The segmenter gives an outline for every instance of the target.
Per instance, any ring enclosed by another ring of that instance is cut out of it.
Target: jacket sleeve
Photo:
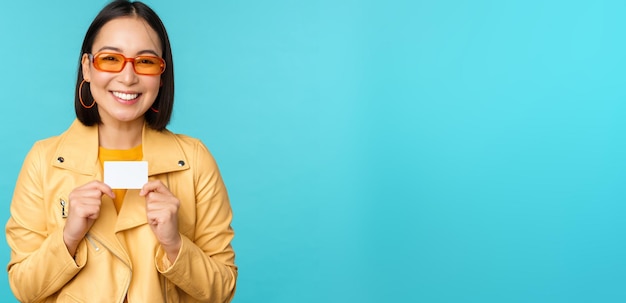
[[[7,266],[10,286],[16,298],[22,302],[39,302],[52,295],[60,289],[79,272],[86,262],[86,249],[79,247],[75,259],[70,255],[63,241],[63,233],[62,228],[50,231],[48,227],[42,179],[43,173],[42,167],[47,163],[42,153],[41,144],[36,143],[26,157],[16,184],[10,210],[11,216],[6,225],[6,237],[11,250],[11,258]]]
[[[199,302],[230,302],[233,298],[236,286],[237,268],[234,262],[235,255],[230,243],[235,235],[231,227],[232,213],[226,189],[214,159],[202,143],[198,142],[195,149],[193,164],[197,166],[194,172],[195,191],[197,215],[195,239],[190,239],[181,234],[183,241],[177,258],[171,265],[163,249],[158,250],[155,260],[158,271],[185,293],[180,296],[190,296]]]

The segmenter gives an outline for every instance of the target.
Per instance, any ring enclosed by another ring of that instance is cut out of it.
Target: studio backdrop
[[[626,1],[520,1],[325,0],[309,1],[183,1],[145,0],[163,19],[172,43],[176,84],[175,107],[170,130],[200,138],[215,156],[228,189],[234,213],[235,241],[239,278],[234,302],[310,303],[315,302],[442,302],[521,303],[626,302],[626,281]],[[14,184],[25,156],[35,141],[61,133],[74,120],[73,99],[81,43],[90,22],[107,1],[3,1],[0,5],[0,100],[1,114],[0,222],[7,222]],[[14,302],[6,274],[0,276],[1,302]],[[7,265],[11,253],[1,232],[0,263]]]

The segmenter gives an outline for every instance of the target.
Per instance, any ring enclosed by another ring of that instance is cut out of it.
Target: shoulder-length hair
[[[97,104],[90,108],[86,108],[81,105],[79,92],[82,92],[82,99],[85,104],[92,104],[94,101],[87,83],[80,90],[80,85],[84,79],[81,65],[83,54],[91,54],[94,41],[101,28],[108,22],[114,19],[122,17],[139,17],[146,21],[151,28],[158,34],[163,52],[162,56],[166,63],[166,68],[161,77],[162,85],[152,107],[159,111],[147,110],[144,116],[147,123],[150,127],[156,130],[164,130],[169,122],[172,114],[174,98],[174,82],[173,63],[170,42],[165,28],[159,16],[149,7],[140,1],[116,0],[104,7],[95,18],[92,22],[86,33],[80,52],[76,85],[75,94],[75,110],[77,118],[86,126],[90,126],[101,123],[101,119],[98,112]]]

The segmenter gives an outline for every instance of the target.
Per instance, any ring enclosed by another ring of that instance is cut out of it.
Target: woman
[[[230,226],[232,214],[226,190],[214,160],[203,144],[198,140],[166,130],[172,111],[174,90],[172,57],[168,36],[159,17],[148,7],[140,2],[114,1],[105,7],[94,20],[87,32],[82,46],[78,74],[75,103],[77,119],[63,134],[37,142],[27,156],[17,181],[11,206],[11,216],[6,227],[7,239],[12,251],[8,269],[11,288],[19,301],[28,302],[229,302],[234,295],[237,273],[231,241],[234,234]],[[104,161],[148,161],[148,182],[140,189],[113,189],[103,182]]]

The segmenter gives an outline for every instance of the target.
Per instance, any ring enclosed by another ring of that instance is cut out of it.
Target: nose
[[[118,78],[120,82],[129,85],[133,84],[137,81],[138,77],[134,70],[133,63],[133,61],[128,60],[124,62],[124,66],[122,70],[119,74]]]

